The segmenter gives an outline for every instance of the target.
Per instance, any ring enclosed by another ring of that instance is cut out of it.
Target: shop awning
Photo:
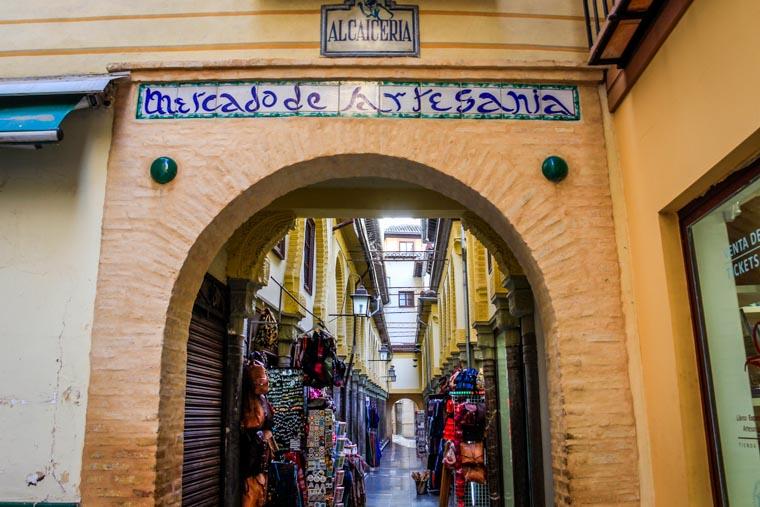
[[[60,127],[61,123],[70,112],[78,109],[101,106],[107,104],[106,89],[110,83],[127,74],[107,74],[100,75],[0,80],[0,146],[39,146],[43,143],[57,142],[62,139],[63,133]]]

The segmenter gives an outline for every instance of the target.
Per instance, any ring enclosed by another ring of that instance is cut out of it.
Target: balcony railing
[[[620,67],[625,66],[666,0],[582,0],[583,4],[588,42],[590,50],[589,65],[601,65],[614,64]]]

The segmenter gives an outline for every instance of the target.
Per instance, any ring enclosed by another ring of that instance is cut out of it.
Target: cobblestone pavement
[[[380,467],[370,473],[366,479],[367,507],[403,507],[410,504],[416,507],[429,507],[438,506],[438,497],[431,495],[417,495],[414,481],[411,477],[411,471],[425,470],[425,463],[416,457],[416,452],[414,448],[406,447],[392,442],[385,449],[381,460]]]

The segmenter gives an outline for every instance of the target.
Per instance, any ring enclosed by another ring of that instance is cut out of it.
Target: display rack
[[[417,457],[423,459],[427,456],[427,440],[426,415],[424,410],[415,412],[415,428],[416,450]]]
[[[465,507],[487,507],[491,506],[489,489],[487,484],[482,484],[471,482],[466,482]],[[485,395],[484,391],[450,391],[449,395],[460,400],[464,399],[468,402],[474,403],[485,402]],[[456,497],[453,493],[453,483],[452,486],[452,494],[450,495],[449,506],[453,507],[457,506]],[[488,466],[487,455],[484,458],[486,466]]]

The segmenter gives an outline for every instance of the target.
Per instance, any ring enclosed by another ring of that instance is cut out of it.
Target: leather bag
[[[243,496],[241,503],[242,507],[264,507],[267,500],[267,475],[263,473],[260,473],[253,477],[247,477],[245,481]]]
[[[457,458],[456,457],[455,447],[453,443],[447,440],[445,447],[443,458],[443,464],[449,468],[455,468]]]
[[[482,442],[462,442],[460,445],[460,454],[462,466],[477,465],[484,465],[484,446]]]
[[[269,308],[265,308],[258,316],[256,320],[255,330],[253,334],[253,349],[259,351],[265,350],[266,351],[276,352],[277,348],[278,330],[277,321],[273,313]]]
[[[484,466],[480,465],[481,466],[471,466],[463,467],[464,473],[464,477],[465,481],[469,482],[473,482],[481,484],[486,484],[486,470]]]
[[[267,394],[269,391],[269,380],[265,365],[261,361],[253,360],[247,362],[245,366],[245,373],[251,390],[258,395]]]
[[[473,403],[469,401],[458,406],[457,411],[457,421],[460,425],[462,430],[462,440],[467,441],[481,441],[484,437],[486,422],[486,415],[485,404],[481,402]]]
[[[241,426],[245,429],[271,428],[273,413],[271,406],[268,401],[263,395],[251,394],[245,400],[241,422]]]

